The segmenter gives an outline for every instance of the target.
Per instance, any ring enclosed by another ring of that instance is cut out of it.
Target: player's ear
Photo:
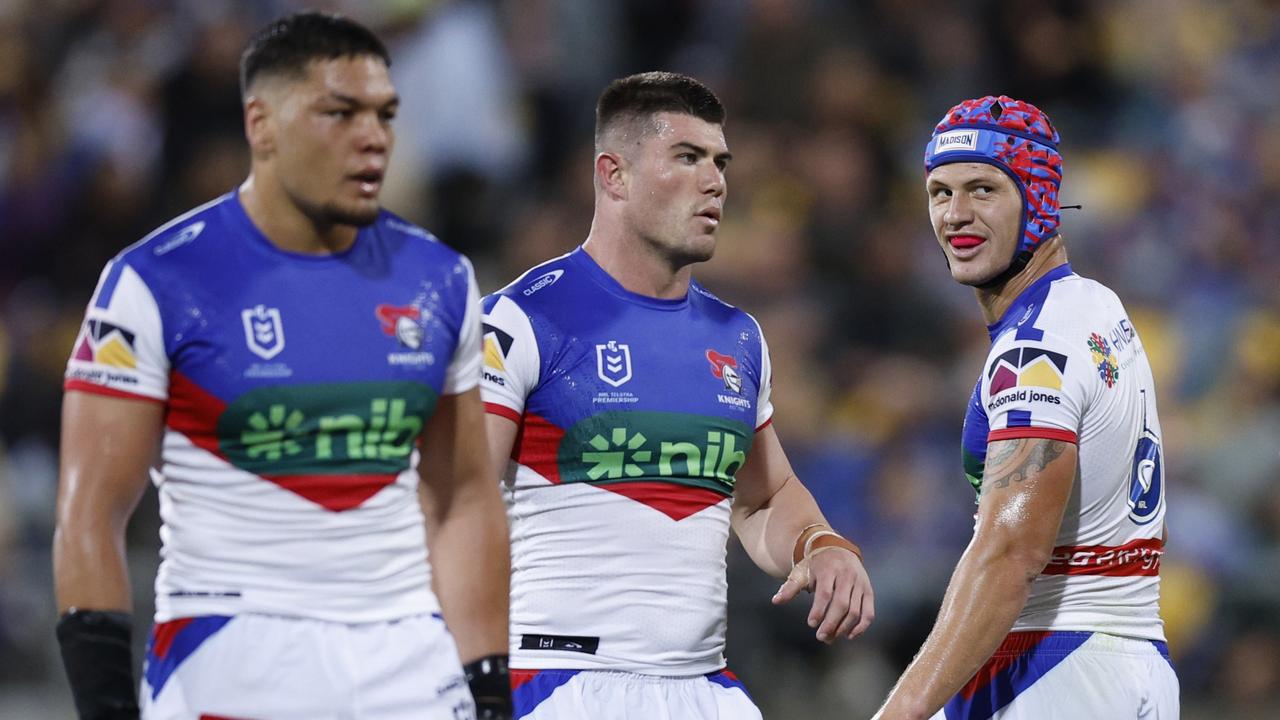
[[[596,186],[610,198],[616,200],[625,200],[627,196],[627,181],[623,158],[615,153],[606,151],[598,153],[595,159],[594,173]]]
[[[261,95],[250,95],[246,101],[244,107],[244,114],[245,134],[254,157],[265,157],[273,153],[275,148],[275,129],[270,104]]]

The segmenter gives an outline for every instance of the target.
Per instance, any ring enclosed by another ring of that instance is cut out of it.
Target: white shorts
[[[1012,632],[978,674],[931,720],[1078,720],[1082,718],[1104,718],[1108,720],[1176,720],[1179,716],[1179,685],[1165,642],[1114,636],[1099,632]]]
[[[246,614],[234,616],[203,616],[156,624],[148,644],[141,689],[141,707],[144,720],[460,720],[475,718],[474,704],[462,672],[454,642],[440,616],[423,614],[395,621],[351,625],[308,619]]]
[[[651,720],[662,719],[699,720],[761,720],[761,713],[751,700],[741,682],[728,670],[690,677],[672,677],[597,670],[520,670],[512,669],[512,681],[516,720]]]

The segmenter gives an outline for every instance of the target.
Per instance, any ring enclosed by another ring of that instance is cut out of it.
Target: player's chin
[[[991,271],[985,268],[975,268],[959,262],[951,257],[951,273],[955,281],[963,285],[974,287],[982,287],[999,275],[999,271]]]
[[[362,227],[372,224],[380,214],[380,206],[376,199],[362,200],[344,203],[330,203],[324,210],[327,217],[332,223]]]

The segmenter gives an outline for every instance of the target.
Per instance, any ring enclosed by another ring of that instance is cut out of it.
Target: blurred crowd
[[[801,607],[771,608],[774,585],[732,547],[729,658],[769,717],[868,717],[931,627],[943,589],[971,531],[973,494],[960,465],[959,426],[988,342],[972,292],[952,283],[927,222],[921,155],[934,123],[960,99],[995,93],[1032,101],[1050,114],[1062,135],[1065,175],[1062,229],[1075,271],[1110,285],[1125,301],[1157,373],[1170,507],[1161,605],[1188,718],[1274,717],[1280,698],[1280,249],[1280,4],[1266,0],[386,0],[305,3],[282,0],[0,0],[0,717],[68,717],[69,702],[56,651],[50,564],[62,372],[87,301],[105,261],[160,223],[235,187],[248,170],[237,86],[237,58],[249,34],[276,15],[305,6],[342,11],[376,28],[389,44],[402,105],[385,204],[473,257],[485,292],[585,239],[591,216],[591,133],[595,97],[611,78],[645,69],[693,73],[714,88],[728,107],[729,198],[716,258],[695,271],[705,286],[757,315],[771,343],[777,425],[800,476],[836,526],[863,546],[877,591],[877,621],[866,637],[830,649],[815,643]],[[146,619],[158,543],[154,496],[146,497],[129,532],[138,616]]]

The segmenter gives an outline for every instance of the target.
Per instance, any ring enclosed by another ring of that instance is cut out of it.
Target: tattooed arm
[[[1077,447],[1070,443],[1046,439],[1026,438],[990,442],[975,532],[949,583],[936,624],[920,650],[890,694],[876,719],[931,718],[981,668],[1009,631],[1027,599],[1032,582],[1049,560],[1073,484],[1077,465]]]

